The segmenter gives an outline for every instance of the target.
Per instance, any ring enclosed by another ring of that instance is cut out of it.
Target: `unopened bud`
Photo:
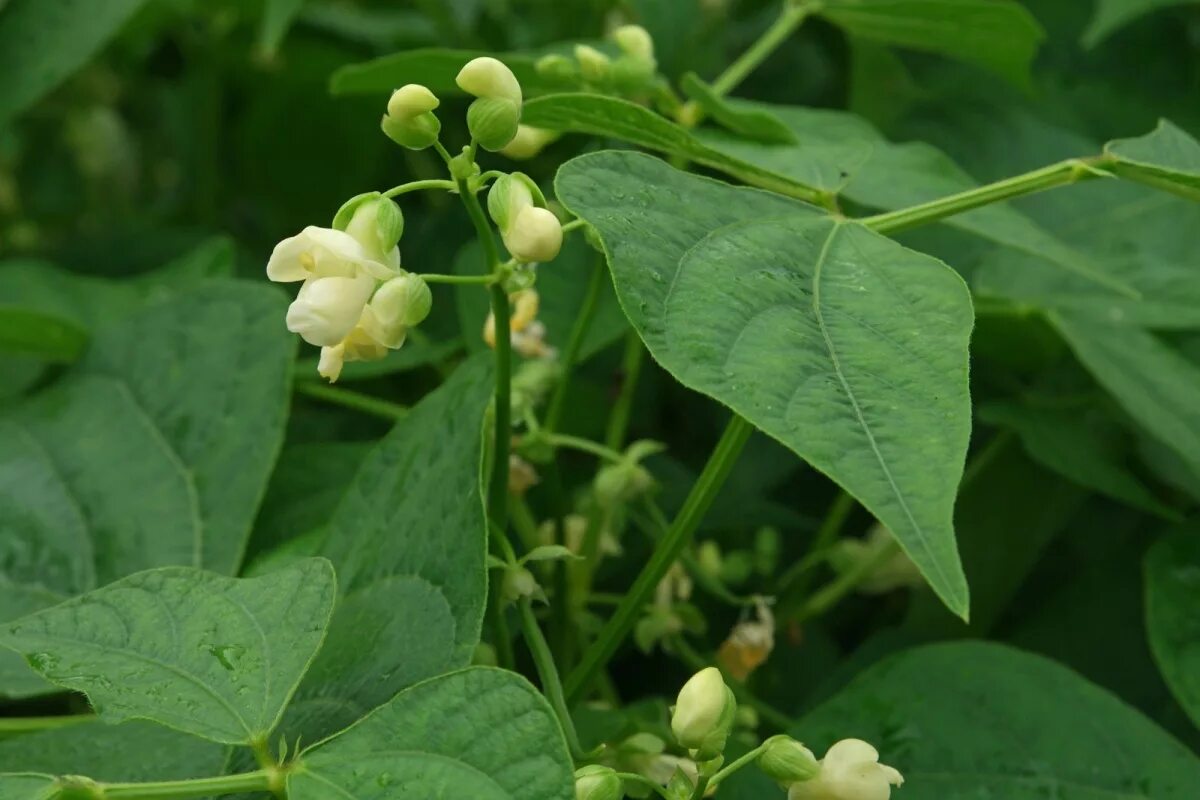
[[[714,667],[708,667],[698,672],[687,681],[679,693],[671,720],[672,731],[680,745],[692,751],[695,758],[700,761],[706,761],[719,756],[724,749],[736,713],[736,702],[731,691],[725,684],[719,670]]]
[[[404,217],[396,203],[377,192],[372,192],[359,195],[346,201],[335,215],[332,225],[333,229],[345,231],[361,244],[369,257],[376,261],[395,267],[399,265],[399,256],[396,247],[404,232]]]
[[[502,175],[495,180],[488,192],[487,205],[489,215],[502,231],[510,227],[520,212],[534,204],[536,184],[523,173],[516,173]]]
[[[589,765],[581,768],[575,772],[575,800],[620,800],[624,795],[622,780],[612,768],[600,765]]]
[[[789,786],[796,782],[809,780],[820,771],[820,765],[813,753],[797,741],[785,735],[779,735],[767,740],[757,760],[758,767],[771,779],[785,786]]]
[[[611,59],[604,53],[588,45],[579,44],[575,47],[574,53],[579,66],[581,75],[585,81],[593,83],[602,82],[607,79],[611,65]]]
[[[652,38],[646,29],[638,25],[625,25],[613,30],[612,37],[624,54],[643,62],[654,63],[654,46]]]
[[[388,103],[386,115],[382,118],[381,129],[396,143],[410,149],[419,150],[431,146],[437,139],[440,133],[440,122],[432,112],[441,102],[427,87],[417,84],[408,84],[394,91]]]
[[[508,229],[502,231],[502,237],[506,248],[517,261],[527,263],[538,263],[553,260],[560,252],[563,241],[562,226],[557,217],[548,209],[536,207],[527,207],[519,212]]]
[[[523,101],[521,86],[513,73],[503,62],[491,57],[478,57],[469,62],[461,69],[456,78],[457,85],[464,91],[478,98],[489,99],[504,99],[519,107]]]
[[[516,135],[500,152],[504,155],[515,160],[525,160],[533,158],[539,154],[543,148],[557,140],[560,136],[560,132],[524,125],[518,125]]]
[[[483,98],[473,102],[467,110],[467,123],[469,131],[483,149],[494,152],[501,150],[512,142],[517,133],[521,107],[516,103],[503,98]]]
[[[427,283],[418,274],[406,273],[383,284],[376,292],[371,301],[371,307],[382,321],[410,327],[420,324],[429,315],[432,304],[432,295]]]
[[[505,570],[501,585],[501,595],[506,602],[514,602],[526,597],[535,597],[541,592],[540,587],[532,573],[524,567],[514,566]]]
[[[579,70],[577,64],[569,58],[560,54],[549,54],[536,61],[535,68],[537,74],[543,78],[564,83],[577,81],[579,77]]]

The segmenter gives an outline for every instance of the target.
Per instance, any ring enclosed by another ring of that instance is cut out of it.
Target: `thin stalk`
[[[711,87],[714,93],[719,96],[724,96],[734,89],[772,53],[799,27],[810,12],[808,8],[802,6],[787,5],[772,25],[745,51],[712,82]]]
[[[539,433],[540,437],[553,447],[573,449],[590,454],[607,461],[620,462],[623,457],[621,453],[602,444],[580,437],[563,434],[549,434]]]
[[[798,606],[811,587],[813,575],[812,568],[823,559],[830,545],[839,538],[845,522],[856,503],[853,496],[840,489],[820,525],[807,555],[797,562],[782,575],[777,584],[776,595],[782,596],[785,590],[794,583],[795,587],[780,604],[779,613],[781,617],[789,617],[790,609]]]
[[[617,451],[622,449],[628,430],[634,397],[644,358],[645,349],[639,336],[636,331],[630,330],[626,337],[626,343],[621,366],[621,387],[608,421],[605,439],[606,446]]]
[[[709,776],[705,775],[700,775],[697,780],[696,784],[691,796],[691,800],[702,800],[706,794],[710,780]]]
[[[654,591],[655,587],[691,540],[696,529],[724,483],[754,428],[736,413],[731,419],[666,535],[662,539],[621,603],[567,680],[566,695],[571,702],[579,700],[597,674],[608,662],[634,626],[643,606]]]
[[[510,517],[513,527],[516,531],[526,552],[530,551],[539,545],[537,521],[530,507],[523,497],[513,496],[510,503]]]
[[[532,610],[532,601],[528,598],[523,598],[519,604],[522,632],[538,673],[543,692],[551,706],[563,730],[569,749],[574,760],[579,761],[584,755],[569,711],[556,665],[553,656]]]
[[[586,221],[581,218],[577,218],[562,225],[562,232],[566,234],[570,233],[587,225]]]
[[[39,717],[0,717],[0,736],[11,734],[21,734],[61,728],[96,722],[99,718],[93,714],[70,715]]]
[[[756,598],[739,596],[728,588],[719,578],[706,572],[686,548],[679,556],[680,562],[699,587],[717,599],[730,605],[740,608],[754,605]],[[659,541],[669,528],[670,524],[662,510],[654,500],[648,496],[642,498],[645,515],[632,514],[633,519],[654,542]]]
[[[418,276],[427,283],[454,284],[475,284],[487,286],[498,282],[499,278],[493,274],[483,275],[460,275],[442,274],[422,273]]]
[[[245,794],[261,792],[275,792],[282,784],[282,774],[277,768],[234,775],[174,781],[134,783],[102,783],[88,784],[72,782],[70,778],[64,779],[64,785],[70,787],[72,797],[91,798],[95,800],[179,800],[229,794]]]
[[[549,402],[543,421],[543,427],[548,433],[557,430],[563,414],[572,371],[578,361],[582,346],[593,321],[606,271],[603,257],[598,254],[595,258],[583,302],[574,323],[568,341],[561,358],[562,375]]]
[[[880,233],[890,234],[927,224],[989,204],[1109,174],[1099,168],[1104,164],[1103,157],[1088,159],[1070,159],[1026,173],[925,203],[860,219],[858,221]]]
[[[458,188],[454,181],[442,179],[430,179],[414,181],[396,186],[382,193],[382,197],[392,198],[401,195],[416,191],[431,189],[442,189],[454,191]]]
[[[392,421],[403,419],[410,411],[406,407],[392,402],[354,391],[307,380],[294,383],[294,390],[300,394]]]
[[[652,790],[665,800],[672,800],[666,789],[645,776],[636,773],[618,772],[615,774],[624,782],[632,782],[648,788]]]
[[[835,578],[813,594],[794,617],[794,621],[801,622],[822,614],[851,592],[877,568],[901,551],[899,546],[893,538],[872,557],[862,561],[851,569]]]
[[[735,760],[726,765],[708,779],[710,788],[718,785],[728,777],[742,768],[754,762],[762,753],[766,748],[768,744],[764,743]]]

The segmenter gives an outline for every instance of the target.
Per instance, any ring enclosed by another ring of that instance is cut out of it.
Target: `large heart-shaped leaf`
[[[803,718],[792,733],[820,753],[838,738],[862,737],[879,748],[882,762],[896,766],[906,777],[900,794],[908,800],[942,800],[993,797],[1009,800],[1149,800],[1191,800],[1200,781],[1200,761],[1179,742],[1117,698],[1049,660],[1000,645],[964,642],[919,648],[892,657],[863,673],[840,693]]]
[[[935,259],[913,252],[861,226],[838,221],[749,190],[741,190],[673,170],[656,159],[630,153],[606,152],[576,159],[561,167],[556,184],[559,200],[600,232],[623,308],[657,360],[683,384],[720,400],[837,481],[889,526],[949,608],[966,616],[967,590],[954,542],[951,512],[971,430],[966,353],[973,320],[969,294],[959,276]]]
[[[1200,143],[1170,121],[1161,119],[1154,131],[1141,137],[1117,140],[1106,144],[1105,153],[1116,162],[1109,167],[1119,175],[1195,200],[1200,201]]]
[[[1146,558],[1146,623],[1152,651],[1162,673],[1173,694],[1195,723],[1200,727],[1200,537],[1195,526],[1190,526],[1154,544]]]
[[[320,552],[336,565],[341,593],[327,643],[298,692],[284,727],[293,735],[301,731],[308,742],[343,728],[412,683],[467,664],[479,637],[486,596],[486,529],[480,481],[483,419],[492,391],[491,354],[480,354],[459,367],[448,381],[413,408],[363,461],[327,525],[326,538]]]
[[[527,681],[513,673],[494,669],[474,668],[439,677],[411,687],[345,731],[301,754],[301,767],[288,777],[288,796],[294,800],[323,800],[332,796],[370,800],[398,797],[428,798],[441,797],[480,800],[571,800],[574,796],[571,761],[562,732],[547,702]]]
[[[262,743],[274,728],[324,637],[336,593],[333,567],[324,559],[310,559],[278,572],[256,578],[238,579],[183,567],[169,567],[138,573],[74,599],[0,627],[0,644],[21,653],[36,671],[54,684],[86,693],[97,713],[115,722],[127,719],[147,719],[227,745]]]

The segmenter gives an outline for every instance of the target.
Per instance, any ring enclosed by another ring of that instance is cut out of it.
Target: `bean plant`
[[[129,0],[0,1],[0,364],[0,800],[116,800],[251,796],[298,800],[619,800],[624,797],[826,800],[1186,800],[1200,796],[1200,536],[1190,518],[1200,497],[1200,187],[1198,9],[1192,4],[1101,0],[1085,19],[1065,0],[1027,9],[1013,0],[774,0],[758,2],[368,3],[171,4]],[[308,35],[314,60],[340,36],[386,51],[365,62],[338,56],[319,114],[294,101],[241,108],[221,94],[221,75],[292,75]],[[128,223],[124,202],[211,229],[258,230],[272,243],[208,238],[161,261],[146,228],[104,253],[101,233]],[[129,124],[142,109],[167,129],[165,152],[192,152],[182,191]],[[255,159],[227,163],[222,114],[256,116]],[[151,85],[155,68],[195,76],[139,107],[111,84]],[[256,170],[287,187],[276,207],[238,195]],[[1110,81],[1075,87],[1067,54],[1086,50]],[[55,216],[56,180],[80,206]],[[1164,65],[1191,78],[1148,90]],[[72,154],[72,168],[42,156],[57,141]],[[851,111],[812,97],[835,86]],[[304,133],[332,119],[319,150]],[[122,270],[80,267],[118,257]]]

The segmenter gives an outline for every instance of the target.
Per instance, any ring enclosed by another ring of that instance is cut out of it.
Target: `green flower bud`
[[[497,59],[490,57],[479,57],[467,63],[456,76],[456,84],[467,93],[481,99],[505,99],[519,108],[523,101],[522,92],[519,82],[509,68]]]
[[[560,54],[548,54],[539,59],[535,65],[535,70],[540,77],[550,80],[566,83],[572,83],[577,82],[580,76],[577,64],[569,58]]]
[[[623,785],[621,780],[612,768],[600,765],[589,765],[581,768],[575,772],[575,800],[620,800],[624,796]]]
[[[487,98],[474,101],[469,107],[467,113],[467,123],[469,131],[483,149],[493,152],[501,150],[509,144],[516,136],[520,117],[520,105],[502,98]]]
[[[608,78],[612,60],[604,53],[590,46],[581,44],[575,47],[574,53],[579,65],[581,75],[585,81],[592,83],[602,83]]]
[[[346,232],[361,244],[366,252],[373,260],[394,266],[398,263],[398,253],[393,252],[402,236],[404,229],[404,219],[402,211],[393,201],[376,192],[359,194],[347,201],[334,216],[332,228]]]
[[[500,176],[492,185],[488,192],[487,205],[489,215],[502,231],[508,229],[521,211],[534,205],[534,190],[541,194],[536,185],[528,176],[518,172]]]
[[[49,796],[55,800],[88,800],[102,796],[103,789],[101,785],[86,776],[66,775],[58,778],[56,782],[56,790]]]
[[[502,237],[507,250],[520,263],[538,263],[553,260],[560,252],[563,241],[562,225],[556,216],[548,209],[537,207],[526,207],[520,211],[507,229],[502,231]]]
[[[639,61],[654,65],[654,46],[652,38],[646,29],[638,25],[626,25],[616,28],[612,33],[612,38],[623,53]]]
[[[721,755],[733,724],[736,710],[736,701],[717,668],[709,667],[694,674],[683,687],[678,696],[671,720],[672,731],[680,745],[693,751],[693,757],[700,761],[706,761]]]
[[[785,786],[797,782],[806,781],[816,776],[820,771],[820,764],[813,753],[797,741],[785,735],[779,735],[768,739],[757,760],[758,767],[771,779]]]
[[[507,602],[514,602],[525,597],[538,597],[541,593],[541,588],[532,573],[524,567],[514,566],[505,570],[501,585],[501,596]]]
[[[377,316],[386,324],[394,323],[406,327],[419,325],[430,313],[432,302],[432,294],[426,282],[418,274],[406,273],[383,284],[375,293],[371,301],[371,306]]]
[[[398,144],[410,149],[419,150],[431,146],[437,139],[440,132],[440,122],[432,112],[441,102],[427,87],[417,84],[408,84],[394,91],[388,103],[387,112],[382,119],[381,127],[385,134]]]

